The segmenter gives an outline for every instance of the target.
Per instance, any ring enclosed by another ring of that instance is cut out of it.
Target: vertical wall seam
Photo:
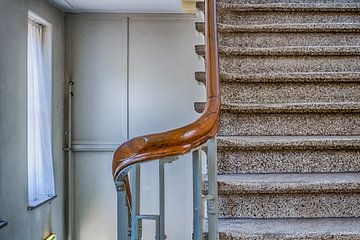
[[[129,133],[130,129],[130,115],[129,117],[130,111],[130,91],[129,74],[130,72],[129,67],[130,55],[129,57],[130,43],[129,41],[130,37],[130,19],[131,18],[127,17],[127,27],[126,25],[127,30],[126,34],[127,34],[127,71],[127,80],[126,87],[127,85],[126,96],[126,102],[127,100],[126,107],[127,121],[126,126],[127,124],[126,135],[126,139],[129,139],[130,135]]]

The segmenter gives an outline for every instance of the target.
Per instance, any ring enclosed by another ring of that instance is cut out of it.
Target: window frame
[[[42,26],[42,43],[44,71],[44,76],[50,83],[50,91],[51,89],[50,98],[50,104],[51,108],[50,112],[51,116],[50,115],[51,137],[51,146],[53,146],[53,88],[52,65],[52,24],[48,21],[41,17],[33,11],[29,10],[28,12],[27,25],[29,20],[33,21],[38,24]],[[31,201],[29,198],[29,192],[27,194],[28,198],[27,199],[28,206],[27,207],[28,210],[33,210],[41,206],[57,197],[56,191],[55,172],[55,168],[54,159],[52,156],[52,161],[54,181],[54,194]],[[27,169],[29,169],[28,160],[28,155],[27,157]],[[28,134],[28,121],[26,127],[26,131]],[[29,182],[27,182],[28,188],[28,192],[29,190]],[[27,100],[27,110],[28,108],[28,98]],[[28,93],[28,85],[27,87],[27,95]],[[28,154],[28,149],[26,153]]]

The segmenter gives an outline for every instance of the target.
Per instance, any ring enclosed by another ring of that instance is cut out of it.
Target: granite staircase
[[[217,4],[218,16],[219,61],[222,101],[221,121],[218,142],[219,231],[221,239],[225,240],[342,239],[360,239],[360,14],[360,0],[219,0]],[[205,82],[205,72],[196,72],[196,80]],[[196,46],[196,53],[204,56],[204,46]],[[197,31],[204,32],[204,23],[197,23]],[[199,102],[195,108],[200,112],[205,107]],[[198,9],[204,11],[204,3],[198,3]]]

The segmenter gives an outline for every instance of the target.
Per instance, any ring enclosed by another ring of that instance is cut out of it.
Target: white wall
[[[73,133],[73,144],[117,144],[127,139],[127,29],[127,19],[120,17],[100,17],[74,16],[70,18],[69,29],[70,57],[71,75],[74,83],[73,112],[74,116]],[[74,154],[74,183],[75,197],[74,204],[75,214],[74,218],[75,240],[86,239],[115,239],[116,233],[116,195],[111,173],[111,152],[80,152]]]
[[[75,143],[90,141],[100,143],[122,143],[126,135],[123,130],[128,131],[130,137],[171,129],[192,122],[198,115],[193,108],[193,102],[204,100],[204,87],[195,81],[194,72],[203,69],[203,61],[195,54],[194,45],[202,43],[203,37],[195,31],[196,16],[172,15],[148,15],[144,16],[134,15],[130,16],[118,15],[80,15],[70,16],[71,36],[71,64],[75,91],[74,100]],[[116,239],[116,208],[115,189],[111,177],[111,152],[80,152],[75,154],[75,240]],[[183,156],[177,162],[166,166],[166,225],[167,239],[176,240],[191,239],[192,213],[191,162],[189,156]],[[149,163],[142,168],[142,214],[158,213],[157,169],[157,163]],[[143,240],[154,239],[152,225],[145,224]],[[128,107],[122,105],[123,92],[128,85]],[[124,117],[128,118],[128,129],[121,128]],[[115,49],[110,54],[107,49]],[[125,61],[128,54],[129,61]]]
[[[52,7],[46,0],[0,0],[0,217],[9,221],[9,225],[0,230],[0,240],[17,239],[31,240],[44,238],[51,232],[56,232],[59,239],[65,239],[64,218],[64,171],[63,142],[63,106],[64,94],[63,90],[64,78],[64,15]],[[27,25],[28,9],[48,20],[53,25],[53,64],[52,68],[53,84],[53,148],[56,191],[58,197],[52,201],[32,211],[27,211],[27,185],[26,128],[26,95],[27,71],[26,67],[27,59]]]
[[[203,70],[203,61],[195,54],[194,45],[202,43],[202,36],[195,31],[195,18],[176,19],[142,18],[130,18],[130,30],[129,40],[130,46],[129,91],[129,129],[130,137],[167,130],[182,126],[191,122],[198,116],[193,109],[194,102],[203,100],[203,85],[199,85],[194,78],[195,71]],[[176,162],[165,166],[166,229],[167,239],[181,240],[191,239],[192,223],[192,186],[191,159],[187,154]],[[157,186],[158,180],[157,163],[149,163],[142,168],[141,212],[144,214],[157,213],[158,209],[158,195]],[[145,225],[144,234],[144,240],[154,239],[154,228],[149,229],[149,225]]]

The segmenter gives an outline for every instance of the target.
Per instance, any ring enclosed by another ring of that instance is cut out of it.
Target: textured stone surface
[[[243,151],[250,150],[256,150],[260,151],[269,150],[335,150],[354,149],[352,150],[360,149],[360,136],[223,136],[218,138],[218,146],[219,150],[239,150]]]
[[[221,95],[223,103],[230,102],[257,103],[288,103],[295,102],[295,103],[308,102],[360,102],[360,84],[356,83],[330,83],[326,82],[314,83],[298,83],[294,82],[290,83],[243,83],[223,82],[221,89]]]
[[[337,72],[353,72],[360,71],[360,56],[333,56],[329,57],[323,56],[301,56],[297,57],[285,56],[249,56],[245,58],[230,56],[224,56],[220,58],[219,63],[220,71],[229,74],[259,74],[267,72],[272,73],[295,72],[328,72],[332,71]]]
[[[305,72],[283,73],[271,73],[249,74],[232,74],[221,72],[220,71],[219,76],[221,82],[238,83],[306,83],[304,82],[313,83],[339,83],[350,82],[355,83],[360,81],[360,72]],[[195,78],[199,81],[205,83],[205,72],[195,72]]]
[[[283,11],[254,11],[256,12],[242,11],[232,12],[230,11],[223,14],[219,14],[218,21],[223,24],[240,25],[254,25],[277,24],[291,24],[295,23],[300,24],[327,24],[350,23],[352,24],[360,22],[360,12],[357,8],[358,12],[348,11],[331,12],[319,11],[289,11],[291,12]],[[293,8],[292,10],[297,8]]]
[[[311,136],[296,136],[264,137],[243,136],[241,137],[218,137],[218,170],[220,174],[229,173],[260,173],[309,172],[360,172],[360,136],[331,136],[327,137]]]
[[[265,104],[253,103],[230,103],[224,102],[222,106],[219,135],[289,135],[360,135],[360,103],[356,102],[349,102],[293,103],[269,103]],[[200,112],[204,108],[204,104],[199,103],[194,107]]]
[[[280,113],[276,114],[266,113],[238,114],[230,112],[222,112],[219,133],[219,135],[301,135],[360,135],[360,114],[330,114],[298,113]]]
[[[327,102],[315,103],[313,102],[307,103],[237,103],[239,102],[232,103],[222,102],[222,108],[219,135],[360,135],[360,103],[356,102]],[[194,106],[200,112],[204,108],[204,104],[199,103]]]
[[[240,25],[236,25],[218,23],[218,31],[221,33],[274,33],[317,33],[321,32],[326,33],[360,33],[360,23],[326,23],[318,24],[320,23],[297,24],[278,24]],[[204,32],[204,23],[196,23],[196,29],[201,32]]]
[[[360,174],[356,173],[277,173],[271,174],[234,174],[218,175],[218,190],[220,195],[233,195],[238,193],[243,194],[281,194],[314,193],[360,193]]]
[[[283,11],[288,12],[338,12],[344,11],[349,12],[359,12],[360,7],[359,3],[354,1],[353,3],[349,2],[344,3],[340,2],[333,2],[329,1],[325,2],[318,1],[305,3],[306,2],[296,3],[282,3],[279,1],[275,3],[271,3],[269,0],[267,3],[247,4],[239,4],[229,3],[218,1],[218,9],[220,13],[225,11],[246,12],[258,11],[262,12],[267,11],[274,11],[279,12]],[[199,7],[203,10],[204,3],[200,1]]]
[[[289,12],[293,11],[297,12],[299,11],[314,12],[320,11],[321,12],[325,12],[332,11],[330,12],[347,11],[353,11],[358,12],[360,7],[359,3],[356,0],[344,2],[336,1],[338,2],[325,1],[307,2],[303,1],[299,2],[293,1],[287,3],[284,1],[275,1],[277,2],[267,1],[262,2],[256,1],[251,1],[247,2],[241,1],[225,1],[221,0],[217,2],[217,7],[219,14],[228,11],[242,12],[265,11],[275,11],[279,12],[284,11]],[[205,6],[204,2],[197,2],[197,8],[202,11],[204,11]]]
[[[330,218],[326,219],[249,219],[221,220],[219,225],[220,239],[223,240],[335,240],[333,239],[342,240],[356,240],[360,239],[360,235],[359,231],[360,227],[360,219],[356,218],[345,219],[343,218]]]
[[[242,194],[241,197],[238,195],[220,195],[219,200],[220,218],[307,218],[330,217],[360,217],[360,193],[327,193],[309,194],[304,194]]]
[[[227,218],[231,217],[252,218],[293,218],[304,217],[308,218],[315,217],[360,217],[360,175],[355,173],[331,174],[323,174],[253,174],[231,175],[219,176],[218,180],[219,192],[219,207],[221,210],[221,217]]]
[[[297,4],[295,3],[304,4],[312,4],[316,3],[318,4],[322,3],[329,4],[335,3],[340,4],[354,4],[358,3],[358,0],[310,0],[218,0],[218,2],[234,4],[278,4],[282,3],[289,4]]]
[[[233,173],[271,173],[294,172],[360,172],[360,150],[295,150],[248,150],[250,151],[242,150],[226,150],[220,149],[218,152],[218,174]]]
[[[347,239],[360,239],[360,144],[360,1],[354,0],[218,0],[218,33],[221,92],[222,98],[221,125],[218,140],[218,166],[220,175],[218,179],[220,216],[220,239],[264,240]],[[201,82],[205,82],[205,73],[199,72],[194,77]],[[196,46],[196,52],[204,57],[204,46]],[[199,31],[204,32],[204,24],[199,22],[196,26]],[[199,112],[204,108],[204,104],[195,104]],[[204,3],[198,3],[198,8],[203,9]]]
[[[219,33],[218,37],[220,46],[237,47],[264,48],[270,48],[288,46],[286,47],[295,46],[358,46],[360,43],[360,33],[326,33],[322,32],[314,33],[289,33],[285,34],[281,33],[258,33],[243,33],[239,34],[235,33]]]
[[[278,113],[341,113],[360,113],[360,102],[304,102],[296,103],[298,102],[284,103],[254,103],[232,102],[223,102],[221,108],[223,112],[238,113],[271,113],[269,114]],[[205,106],[203,103],[196,103],[195,106],[196,110],[202,111]]]
[[[340,46],[294,46],[263,48],[242,47],[224,46],[219,48],[218,52],[222,55],[241,56],[356,56],[360,55],[360,47],[356,46],[346,46],[348,47]],[[200,55],[205,56],[205,50],[203,45],[195,45],[195,51]]]

